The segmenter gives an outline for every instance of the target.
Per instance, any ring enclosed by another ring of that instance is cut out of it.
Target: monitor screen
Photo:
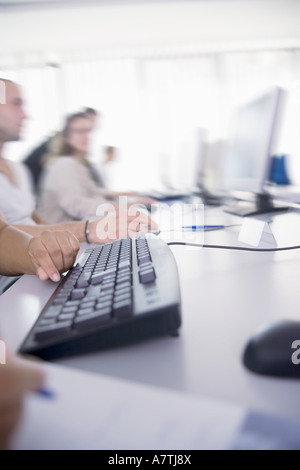
[[[268,179],[270,170],[272,149],[277,128],[283,94],[283,90],[276,87],[265,93],[249,103],[238,108],[234,114],[230,132],[224,167],[223,180],[222,185],[224,190],[229,191],[244,191],[249,193],[260,194],[264,194],[264,184]]]

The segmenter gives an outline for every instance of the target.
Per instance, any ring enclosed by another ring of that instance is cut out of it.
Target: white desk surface
[[[253,374],[244,368],[241,361],[242,352],[249,337],[261,326],[286,318],[299,319],[300,293],[299,284],[300,250],[275,253],[251,253],[247,252],[179,247],[172,247],[179,269],[182,298],[182,325],[179,338],[167,337],[147,341],[140,344],[60,360],[55,362],[73,368],[82,369],[110,376],[187,392],[212,398],[222,399],[259,410],[270,412],[293,418],[300,418],[299,396],[300,392],[300,380],[267,378]],[[25,275],[0,298],[0,329],[7,342],[16,350],[56,286],[49,281],[43,283],[34,276]],[[300,245],[300,212],[295,211],[274,216],[271,226],[279,246]],[[220,231],[205,233],[205,243],[238,245],[239,226]],[[244,219],[226,214],[218,209],[207,209],[205,215],[205,223],[241,224]]]

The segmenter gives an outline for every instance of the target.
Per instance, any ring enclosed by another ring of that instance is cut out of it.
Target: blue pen
[[[182,226],[183,229],[198,230],[202,229],[203,230],[208,229],[221,228],[225,228],[225,225],[193,225],[189,226]]]
[[[41,388],[37,390],[36,393],[43,397],[53,399],[55,396],[54,392],[52,390],[45,388]]]

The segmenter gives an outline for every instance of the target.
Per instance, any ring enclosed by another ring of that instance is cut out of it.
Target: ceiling
[[[82,0],[0,0],[0,7],[37,6],[57,5],[78,4],[83,4]],[[187,0],[85,0],[84,4],[100,4],[98,5],[104,4],[108,5],[115,4],[127,4],[158,3],[176,3],[180,2],[184,3]],[[188,1],[201,2],[210,2],[215,0],[190,0]],[[244,0],[234,0],[240,2]],[[221,0],[224,1],[228,0]]]
[[[0,6],[8,6],[41,5],[64,4],[70,4],[79,3],[83,4],[82,0],[0,0]],[[117,3],[121,4],[128,3],[160,3],[164,2],[164,3],[168,2],[177,1],[175,0],[87,0],[83,3],[99,4],[108,4]],[[196,1],[208,1],[206,0],[193,0]],[[185,0],[176,0],[178,1],[183,1]]]

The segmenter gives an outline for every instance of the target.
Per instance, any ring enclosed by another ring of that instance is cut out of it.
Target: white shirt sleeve
[[[22,164],[14,162],[10,162],[13,171],[17,182],[17,186],[11,183],[6,176],[0,173],[0,210],[4,215],[8,223],[13,224],[34,224],[32,218],[32,214],[36,206],[36,201],[34,195],[31,190],[30,179],[28,173]]]

